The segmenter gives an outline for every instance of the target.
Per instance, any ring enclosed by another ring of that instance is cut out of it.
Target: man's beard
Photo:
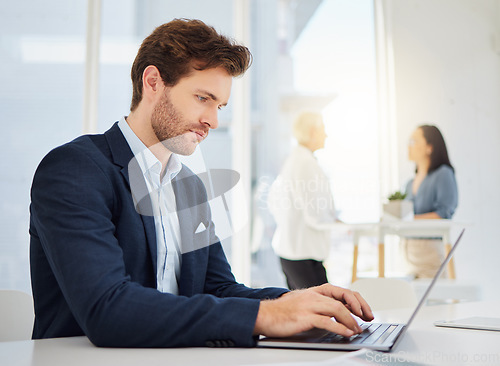
[[[188,124],[174,106],[166,92],[164,96],[154,108],[151,119],[152,128],[158,140],[171,152],[182,155],[191,155],[194,151],[198,142],[195,137],[190,136],[189,129],[187,129]]]

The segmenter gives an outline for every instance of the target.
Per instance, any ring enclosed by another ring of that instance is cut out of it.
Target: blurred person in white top
[[[337,221],[335,208],[329,180],[313,154],[315,151],[324,147],[326,136],[324,122],[321,114],[312,112],[304,112],[294,121],[293,133],[298,143],[286,160],[279,175],[271,186],[268,199],[269,208],[275,219],[277,226],[272,242],[273,249],[280,258],[281,265],[290,289],[306,288],[319,285],[328,282],[326,270],[322,262],[328,258],[330,250],[330,232],[333,223]]]

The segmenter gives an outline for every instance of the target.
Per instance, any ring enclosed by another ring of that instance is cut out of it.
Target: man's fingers
[[[351,291],[347,291],[344,293],[344,297],[343,301],[346,305],[351,311],[352,313],[366,321],[373,320],[373,315],[370,307],[366,301],[358,292]]]
[[[325,296],[332,297],[344,303],[349,309],[352,313],[366,321],[374,320],[373,314],[369,305],[359,293],[346,289],[339,287],[334,286],[330,284],[326,284],[313,288],[313,290]]]
[[[370,307],[364,298],[357,292],[353,292],[354,295],[357,299],[361,305],[361,309],[362,313],[361,315],[355,314],[364,320],[367,321],[371,321],[375,318]]]
[[[314,327],[326,330],[346,337],[350,337],[357,333],[347,327],[343,324],[336,321],[328,317],[322,316],[317,316],[313,322]]]
[[[321,296],[316,303],[313,309],[315,313],[324,317],[327,321],[334,322],[329,318],[334,317],[336,322],[341,324],[345,327],[351,330],[355,333],[360,333],[361,329],[356,321],[352,316],[351,313],[342,302],[325,296]]]
[[[261,301],[254,329],[254,334],[263,334],[269,336],[287,336],[316,327],[349,337],[362,331],[352,314],[356,315],[367,321],[374,319],[370,308],[362,297],[357,293],[327,284],[305,290],[296,290],[274,300]]]

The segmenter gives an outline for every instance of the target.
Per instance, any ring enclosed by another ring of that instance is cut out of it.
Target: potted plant
[[[384,220],[400,220],[409,221],[413,220],[414,215],[413,206],[413,202],[405,199],[407,194],[397,191],[388,196],[388,202],[383,205],[384,216]]]

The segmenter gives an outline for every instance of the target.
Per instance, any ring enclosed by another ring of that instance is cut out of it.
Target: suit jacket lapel
[[[182,261],[179,288],[179,295],[186,296],[191,296],[193,293],[194,278],[196,265],[193,262],[194,259],[192,255],[185,255],[185,251],[184,248],[187,243],[193,242],[193,235],[194,233],[192,229],[193,225],[192,220],[193,220],[192,211],[194,209],[189,207],[189,197],[188,199],[186,188],[182,181],[185,171],[184,167],[173,180],[172,185],[174,191],[181,236],[180,241],[180,248],[182,256]]]
[[[130,189],[132,185],[131,193],[133,196],[135,210],[139,213],[143,223],[148,246],[149,248],[155,275],[157,272],[157,252],[156,235],[151,203],[149,196],[147,187],[141,170],[137,162],[134,158],[133,154],[117,123],[115,123],[105,134],[111,153],[114,164],[121,166],[121,173]]]

